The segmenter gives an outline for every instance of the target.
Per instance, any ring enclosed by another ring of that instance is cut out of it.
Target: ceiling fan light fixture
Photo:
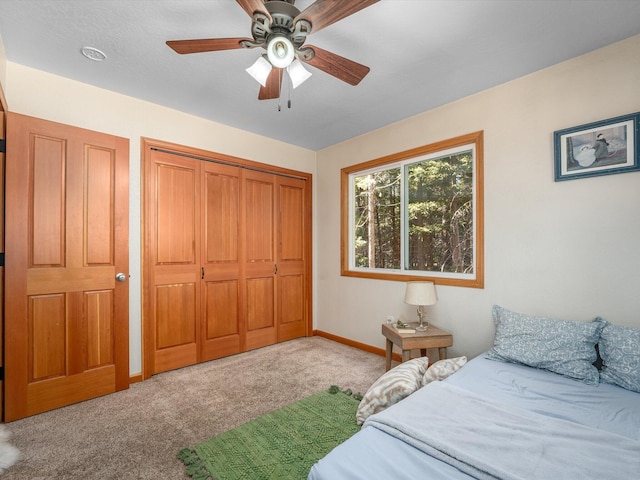
[[[301,62],[296,59],[286,68],[292,83],[292,87],[295,89],[296,88],[310,77],[312,73],[305,69]]]
[[[295,53],[293,44],[287,37],[280,35],[276,35],[268,42],[267,49],[267,54],[269,62],[275,67],[280,68],[285,68],[289,66],[294,59],[294,55]]]
[[[272,65],[264,56],[260,56],[253,65],[245,70],[258,82],[264,87],[266,87],[267,80],[272,69]]]

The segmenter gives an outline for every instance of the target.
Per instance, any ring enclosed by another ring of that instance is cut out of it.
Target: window
[[[483,288],[483,131],[399,153],[342,169],[342,275],[395,280],[429,280],[442,284]]]

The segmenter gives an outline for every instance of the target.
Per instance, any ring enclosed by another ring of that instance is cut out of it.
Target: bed
[[[591,322],[566,322],[514,313],[495,306],[496,337],[493,348],[471,360],[454,373],[416,388],[402,399],[366,417],[362,430],[313,465],[308,480],[363,479],[530,479],[640,479],[640,329],[618,327],[598,318]],[[601,358],[597,355],[596,345],[600,348]]]

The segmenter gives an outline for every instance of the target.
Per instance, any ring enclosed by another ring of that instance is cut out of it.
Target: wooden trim
[[[432,277],[427,275],[417,276],[419,275],[401,274],[390,273],[368,272],[364,272],[348,270],[343,270],[340,275],[344,276],[358,278],[376,279],[383,280],[408,282],[409,281],[431,281],[435,284],[440,285],[456,286],[474,288],[484,288],[484,282],[477,279],[472,280],[437,277]]]
[[[9,111],[8,106],[2,85],[0,83],[0,110],[4,112],[8,112]]]
[[[484,153],[483,131],[478,131],[450,139],[422,146],[343,168],[341,172],[340,267],[342,276],[397,281],[432,281],[436,284],[484,289]],[[476,145],[474,187],[476,203],[475,207],[476,219],[475,231],[476,265],[475,279],[446,278],[433,276],[359,271],[350,270],[349,261],[349,175],[354,172],[362,171],[383,165],[402,161],[423,155],[471,143]]]
[[[4,207],[5,187],[5,153],[0,151],[0,250],[4,255],[5,233],[4,227],[5,223]],[[4,266],[4,262],[0,268],[0,333],[1,337],[0,342],[0,367],[4,368]],[[6,102],[1,84],[0,87],[0,137],[6,141],[5,114],[6,108]],[[4,421],[4,382],[0,380],[0,421]]]
[[[4,204],[5,190],[5,152],[0,152],[0,252],[4,252],[5,240],[5,225],[4,216],[5,208]],[[6,116],[5,112],[1,84],[0,86],[0,139],[5,140],[5,150],[6,148]]]
[[[313,241],[313,187],[312,176],[309,174],[305,191],[306,195],[305,202],[308,234],[306,239],[304,255],[305,255],[305,263],[306,287],[308,294],[304,308],[307,313],[306,332],[306,336],[311,336],[313,329]]]
[[[5,154],[0,152],[0,252],[4,253],[5,239],[5,217],[4,213],[5,209],[4,205],[5,191]],[[2,336],[0,340],[0,366],[4,367],[4,346],[5,342],[4,335],[4,266],[0,266],[0,335]],[[5,147],[6,141],[5,112],[9,111],[3,87],[0,83],[0,134],[2,139],[5,139]],[[4,382],[0,380],[0,420],[4,421]]]
[[[366,344],[354,341],[350,339],[319,330],[313,330],[313,336],[317,336],[343,344],[355,348],[384,357],[386,356],[386,350],[381,348],[376,347]],[[395,361],[402,362],[402,357],[397,353],[393,353],[393,358]]]
[[[234,166],[238,166],[255,170],[267,173],[284,175],[308,181],[311,181],[312,175],[308,173],[262,163],[217,152],[213,152],[154,139],[141,137],[142,147],[147,148],[154,148],[178,155],[182,155],[191,156],[196,159],[224,163]]]
[[[477,203],[475,212],[476,216],[476,283],[468,286],[484,289],[484,268],[485,264],[484,245],[484,232],[485,228],[484,215],[484,138],[483,131],[475,132],[476,156],[476,199]]]
[[[152,192],[146,186],[147,179],[149,175],[150,151],[144,138],[141,138],[140,146],[141,154],[141,177],[140,181],[141,199],[140,231],[141,251],[141,337],[141,372],[142,380],[146,380],[151,377],[154,369],[153,356],[154,349],[152,333],[153,324],[148,319],[150,308],[149,299],[152,291],[149,288],[151,267],[148,263],[149,252],[152,251],[147,225],[149,224],[148,215],[148,210],[153,204]]]
[[[348,174],[369,169],[378,166],[406,160],[412,158],[431,153],[471,143],[477,143],[478,139],[482,140],[483,131],[480,131],[468,134],[403,151],[354,165],[341,169]]]
[[[140,374],[131,375],[129,378],[129,382],[130,386],[132,384],[143,382],[142,373],[138,373]]]

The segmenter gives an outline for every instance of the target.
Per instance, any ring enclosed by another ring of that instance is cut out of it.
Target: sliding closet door
[[[305,259],[308,246],[305,233],[310,230],[307,223],[311,217],[310,209],[308,209],[306,191],[306,181],[301,179],[285,177],[278,177],[277,190],[277,235],[278,239],[277,258],[277,296],[276,300],[277,308],[278,329],[277,341],[284,341],[303,336],[307,333],[307,319],[306,314],[309,306],[306,265]]]
[[[241,168],[209,162],[201,162],[203,170],[202,191],[203,218],[202,277],[203,318],[202,325],[202,361],[209,360],[237,353],[243,350],[240,308],[241,271],[239,239]]]
[[[200,161],[159,151],[153,151],[147,185],[151,185],[151,208],[147,208],[150,245],[149,285],[152,301],[148,303],[147,317],[151,320],[153,374],[197,363],[199,359],[201,274],[199,246],[200,234]]]
[[[256,163],[155,141],[144,141],[144,239],[144,304],[143,308],[144,378],[163,371],[234,354],[310,334],[310,312],[311,204],[310,175],[264,166]]]
[[[250,350],[275,343],[277,339],[275,311],[276,274],[275,199],[276,193],[275,176],[267,173],[248,170],[243,170],[243,216],[241,225],[243,253],[244,279],[241,292],[243,316],[246,320],[246,349]]]

